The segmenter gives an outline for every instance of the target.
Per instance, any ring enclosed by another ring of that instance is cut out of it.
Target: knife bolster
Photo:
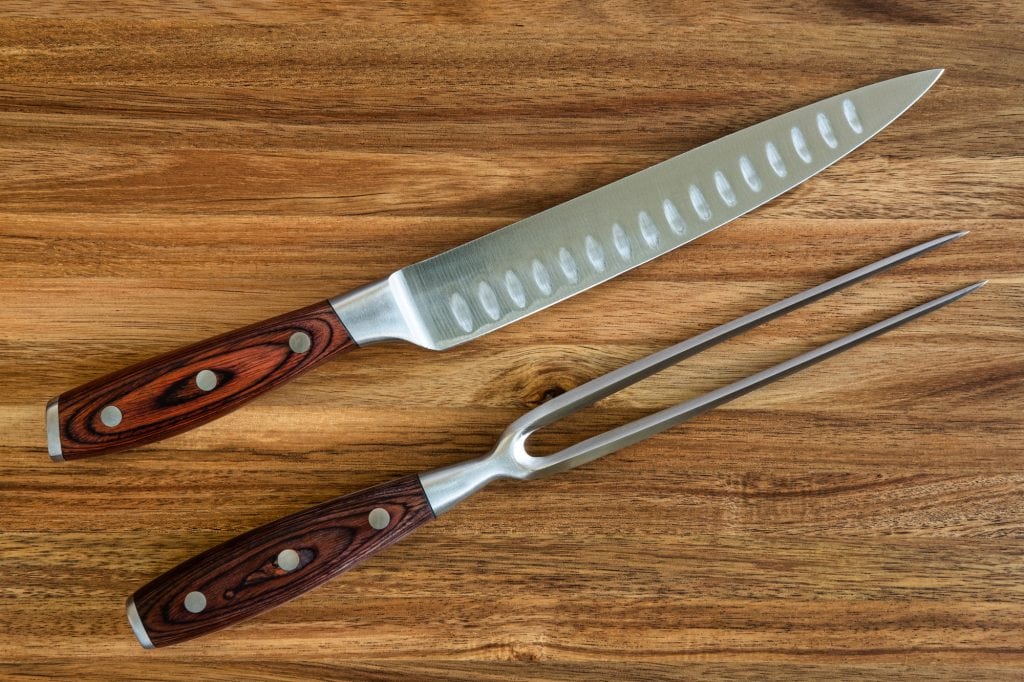
[[[387,341],[402,340],[430,349],[437,349],[416,309],[401,271],[397,271],[387,278],[358,288],[330,299],[329,303],[342,322],[356,344],[360,346]]]

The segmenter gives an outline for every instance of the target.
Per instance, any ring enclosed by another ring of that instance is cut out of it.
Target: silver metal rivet
[[[369,513],[368,518],[369,523],[372,528],[378,530],[386,528],[389,524],[391,519],[389,512],[382,508],[375,508]]]
[[[184,606],[186,610],[192,613],[200,613],[206,608],[207,602],[205,595],[201,592],[197,591],[192,591],[186,595],[184,602]]]
[[[311,347],[311,338],[307,333],[299,331],[292,334],[289,339],[289,346],[292,351],[298,353],[306,353]]]
[[[289,572],[299,567],[300,559],[299,553],[292,549],[285,549],[280,552],[277,557],[277,563],[278,567],[285,571]]]
[[[216,387],[218,380],[217,376],[213,371],[206,369],[197,373],[195,380],[197,386],[204,391],[210,391]]]
[[[113,405],[108,405],[101,410],[100,415],[101,422],[108,427],[116,427],[122,422],[122,413],[119,408]]]

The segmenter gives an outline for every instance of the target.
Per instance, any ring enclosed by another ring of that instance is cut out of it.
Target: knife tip
[[[945,68],[934,68],[936,69],[927,70],[920,72],[920,75],[927,77],[929,81],[928,85],[929,89],[945,72]]]

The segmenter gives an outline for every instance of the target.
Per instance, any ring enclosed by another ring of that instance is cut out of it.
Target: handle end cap
[[[130,596],[126,603],[126,612],[129,623],[134,633],[142,647],[146,649],[153,649],[155,646],[150,639],[141,620],[134,602],[134,596]]]
[[[46,422],[47,444],[49,455],[52,461],[59,462],[65,461],[62,452],[60,437],[60,430],[58,401],[60,397],[56,397],[49,401],[46,408]]]

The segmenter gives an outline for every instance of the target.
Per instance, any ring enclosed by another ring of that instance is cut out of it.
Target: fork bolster
[[[421,485],[435,516],[441,515],[494,480],[505,476],[504,470],[492,456],[457,463],[419,475]]]

